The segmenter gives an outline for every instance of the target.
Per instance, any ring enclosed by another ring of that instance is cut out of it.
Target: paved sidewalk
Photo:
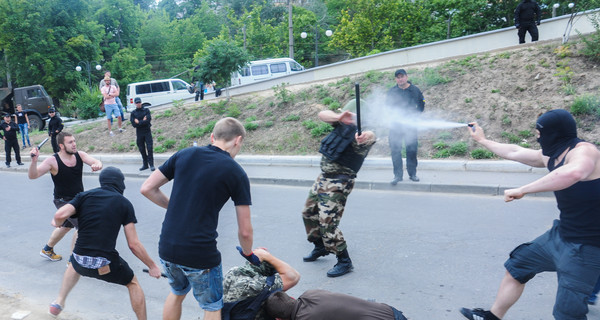
[[[546,168],[534,168],[510,161],[498,160],[419,160],[418,173],[421,182],[412,182],[405,175],[405,180],[393,186],[388,183],[393,179],[391,157],[368,157],[358,175],[355,188],[377,190],[480,194],[485,195],[502,195],[505,189],[521,186],[537,179],[547,173]],[[274,156],[240,155],[235,158],[245,169],[252,183],[310,187],[319,173],[320,156]],[[93,156],[101,160],[105,166],[114,166],[119,167],[127,177],[147,177],[152,172],[148,170],[142,171],[138,170],[141,165],[141,156],[134,154],[93,154]],[[13,160],[11,168],[0,167],[0,172],[13,171],[27,171],[30,163],[27,157],[23,157],[25,166],[17,166]],[[161,164],[172,154],[155,154],[156,167]],[[90,168],[86,166],[83,174],[92,174]],[[541,193],[534,196],[552,196],[552,193]],[[42,154],[42,160],[50,154]],[[4,163],[4,157],[0,155],[0,160]]]

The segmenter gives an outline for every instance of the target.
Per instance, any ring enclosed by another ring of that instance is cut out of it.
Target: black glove
[[[236,248],[244,258],[252,264],[259,266],[260,266],[261,263],[259,258],[253,253],[251,251],[250,255],[245,255],[242,248],[239,246],[236,247]]]
[[[536,24],[537,25],[539,26],[541,22],[539,21],[537,21]]]

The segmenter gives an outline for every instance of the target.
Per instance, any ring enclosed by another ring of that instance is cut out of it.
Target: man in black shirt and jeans
[[[12,122],[10,114],[6,113],[3,117],[5,121],[0,124],[0,128],[3,132],[0,132],[0,136],[5,142],[6,162],[6,167],[10,169],[11,155],[11,149],[13,149],[15,153],[15,157],[18,165],[22,165],[19,148],[17,136],[19,129],[16,123]]]
[[[153,140],[151,130],[151,115],[149,110],[142,106],[141,98],[137,97],[133,100],[137,108],[131,112],[130,119],[133,127],[136,128],[136,135],[137,137],[136,142],[142,157],[143,162],[143,166],[139,169],[140,171],[148,169],[150,167],[151,171],[155,171],[153,156]]]

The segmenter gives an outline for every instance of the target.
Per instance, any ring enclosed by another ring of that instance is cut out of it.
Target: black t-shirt
[[[118,253],[115,248],[118,235],[121,227],[131,223],[137,223],[133,206],[129,200],[119,193],[115,191],[102,188],[97,188],[80,193],[69,203],[75,207],[79,225],[78,236],[73,252],[79,255],[95,257],[104,257],[111,261],[117,261],[118,257]]]
[[[236,206],[241,205],[251,205],[250,187],[248,178],[245,172],[229,153],[214,146],[210,145],[205,147],[194,147],[181,150],[168,159],[159,169],[167,179],[174,181],[168,207],[163,224],[159,244],[159,255],[161,259],[174,263],[198,269],[205,269],[217,266],[221,261],[221,256],[216,245],[218,219],[221,208],[231,198]]]
[[[26,113],[22,111],[16,113],[17,119],[17,124],[27,124],[27,122]]]

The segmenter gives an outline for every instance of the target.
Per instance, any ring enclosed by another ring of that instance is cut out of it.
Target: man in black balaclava
[[[505,190],[504,197],[506,202],[521,199],[525,194],[554,191],[560,213],[560,219],[555,220],[551,229],[531,242],[519,246],[511,252],[509,258],[504,265],[507,271],[502,281],[495,302],[490,310],[461,308],[461,312],[467,319],[500,320],[512,305],[517,302],[523,291],[527,282],[540,272],[555,271],[558,275],[558,286],[553,313],[555,319],[585,319],[588,311],[587,299],[600,275],[600,151],[592,144],[578,138],[575,120],[567,110],[558,109],[547,112],[538,118],[536,125],[541,151],[521,147],[517,145],[500,143],[486,139],[482,128],[474,124],[474,129],[469,131],[473,139],[502,158],[516,161],[535,167],[547,167],[550,171],[546,176],[518,188]]]
[[[49,312],[53,315],[57,315],[64,309],[66,297],[79,279],[81,275],[128,287],[132,307],[138,319],[146,319],[146,308],[144,294],[132,270],[115,249],[117,237],[122,225],[124,229],[128,245],[134,255],[148,267],[150,276],[159,278],[161,274],[159,267],[150,257],[138,238],[135,226],[137,222],[132,204],[122,195],[125,189],[124,176],[118,168],[109,167],[102,170],[99,177],[101,187],[79,193],[72,201],[58,209],[52,223],[57,228],[68,218],[77,214],[79,224],[78,237],[65,273],[59,294],[55,301],[50,304]]]
[[[531,0],[523,0],[516,8],[514,13],[515,19],[515,25],[518,30],[519,43],[525,43],[525,36],[528,31],[533,42],[538,41],[539,35],[537,25],[540,25],[541,19],[541,10],[539,5],[535,1]]]

